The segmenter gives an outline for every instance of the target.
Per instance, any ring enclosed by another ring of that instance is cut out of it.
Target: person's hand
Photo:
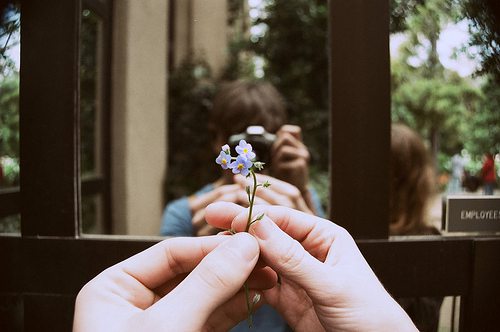
[[[120,263],[109,268],[85,285],[77,296],[73,329],[79,331],[225,331],[247,317],[246,300],[242,285],[252,272],[249,284],[250,289],[261,289],[273,287],[276,282],[276,274],[268,268],[254,269],[259,256],[259,248],[255,239],[247,233],[243,233],[230,236],[222,235],[198,238],[178,238],[166,240]],[[251,296],[255,295],[255,290],[251,290]]]
[[[260,185],[268,181],[271,185],[266,188],[259,188],[256,193],[256,204],[277,205],[288,207],[311,214],[314,214],[312,210],[307,205],[301,193],[294,185],[266,175],[260,174],[256,174],[257,181]],[[239,184],[244,191],[246,186],[253,186],[253,178],[246,178],[242,176],[235,176],[234,179],[235,183]],[[241,204],[239,205],[246,206]]]
[[[302,141],[301,127],[293,125],[284,125],[276,132],[277,137],[271,149],[271,174],[276,177],[295,186],[303,193],[307,191],[309,176],[309,171],[308,166],[310,158],[309,151]]]
[[[193,229],[195,230],[196,236],[200,236],[213,235],[219,232],[220,230],[207,224],[205,220],[205,207],[211,203],[218,201],[231,202],[246,207],[248,206],[248,197],[243,186],[236,184],[230,185],[222,185],[209,192],[199,195],[190,196],[188,200],[192,215],[192,219]],[[266,202],[259,198],[256,198],[256,204],[266,204]],[[244,179],[244,176],[237,176],[240,177]]]
[[[282,207],[270,206],[259,206],[254,208],[256,216],[265,212],[265,217],[251,226],[250,232],[257,239],[264,262],[280,275],[281,283],[264,293],[265,300],[280,312],[294,331],[321,331],[325,330],[358,331],[416,331],[415,327],[406,313],[391,297],[383,287],[360,252],[352,238],[346,230],[327,220]],[[245,228],[248,210],[236,205],[227,203],[216,203],[207,207],[206,216],[207,222],[217,227],[234,229],[239,232]]]

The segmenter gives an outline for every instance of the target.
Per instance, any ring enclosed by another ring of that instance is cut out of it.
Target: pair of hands
[[[243,207],[248,207],[249,203],[247,194],[245,190],[247,185],[252,185],[252,179],[239,175],[233,175],[234,184],[220,186],[209,192],[201,195],[193,196],[189,198],[189,203],[192,214],[192,218],[193,228],[196,232],[196,236],[216,235],[220,230],[212,225],[208,224],[206,220],[206,207],[210,204],[218,201],[235,203]],[[313,214],[312,210],[309,208],[299,190],[294,186],[288,183],[266,175],[260,174],[256,174],[258,183],[270,182],[271,186],[264,189],[257,190],[255,200],[255,204],[262,205],[278,205],[288,207],[308,213]]]
[[[256,204],[278,205],[288,207],[314,215],[314,207],[308,191],[308,167],[310,156],[307,147],[303,144],[301,131],[300,127],[292,125],[283,125],[276,134],[277,138],[272,147],[271,152],[272,157],[269,171],[272,176],[257,174],[257,179],[260,184],[269,181],[272,185],[264,190],[257,190]],[[229,184],[218,186],[211,192],[205,194],[189,197],[189,204],[192,214],[192,224],[197,236],[215,235],[219,230],[207,224],[205,218],[205,208],[210,204],[217,201],[231,202],[245,207],[249,206],[245,186],[251,185],[251,181],[240,175],[235,175],[232,180],[233,184]]]
[[[245,297],[242,287],[247,278],[253,295],[256,291],[263,295],[264,301],[275,307],[294,330],[301,331],[341,330],[348,331],[373,330],[417,331],[409,317],[384,289],[359,251],[351,236],[342,228],[329,221],[288,208],[271,206],[256,206],[256,214],[265,213],[265,217],[251,226],[250,233],[239,233],[232,236],[222,235],[194,238],[182,238],[168,239],[106,270],[91,281],[80,291],[76,301],[74,331],[127,330],[225,331],[246,317]],[[207,221],[217,228],[231,228],[240,231],[246,226],[247,210],[235,204],[221,202],[208,206],[206,215]],[[282,282],[277,284],[277,274]]]

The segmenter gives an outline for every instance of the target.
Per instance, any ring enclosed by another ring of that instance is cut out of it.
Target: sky
[[[478,56],[474,59],[470,59],[464,54],[458,54],[455,60],[452,56],[455,50],[467,44],[469,37],[467,20],[463,20],[455,24],[449,23],[442,31],[439,39],[437,43],[437,49],[440,61],[445,68],[456,71],[460,76],[464,77],[469,76],[478,68],[480,64]],[[396,57],[400,46],[406,39],[405,34],[400,33],[391,35],[390,40],[390,49],[391,57]],[[412,65],[419,65],[424,57],[423,49],[416,57],[410,60]],[[469,48],[467,51],[473,55],[477,55],[477,50],[473,48]]]

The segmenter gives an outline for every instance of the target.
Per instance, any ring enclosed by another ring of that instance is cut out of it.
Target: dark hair
[[[430,199],[435,191],[434,180],[434,172],[430,156],[420,136],[410,128],[405,125],[399,124],[393,124],[391,130],[391,174],[390,197],[390,207],[391,211],[390,220],[390,235],[435,234],[439,232],[436,229],[426,224],[426,209]]]
[[[270,82],[260,81],[237,80],[227,83],[223,83],[215,97],[210,115],[210,120],[209,127],[215,135],[221,135],[226,140],[230,135],[243,132],[249,125],[259,125],[264,127],[268,132],[275,133],[282,125],[286,123],[286,107],[284,99],[275,87]]]

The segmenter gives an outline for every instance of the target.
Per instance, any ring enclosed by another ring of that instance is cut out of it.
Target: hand
[[[322,331],[326,330],[359,331],[416,331],[415,327],[405,312],[391,297],[385,290],[363,257],[352,238],[346,230],[327,220],[282,207],[268,206],[254,207],[255,216],[265,212],[265,217],[251,226],[250,232],[257,239],[264,262],[281,276],[281,284],[263,292],[267,302],[277,309],[292,328],[297,331]],[[244,229],[248,211],[239,206],[226,203],[217,203],[208,206],[206,214],[207,222],[217,227],[232,228],[238,231]]]
[[[208,225],[205,220],[205,207],[211,203],[218,201],[231,202],[246,207],[248,206],[248,197],[243,186],[235,184],[230,185],[222,185],[209,192],[204,194],[191,196],[188,200],[192,215],[192,224],[197,236],[213,235],[219,232],[220,230]],[[261,198],[256,199],[256,204],[267,204]],[[245,178],[242,176],[236,176],[239,178]]]
[[[312,210],[307,205],[299,190],[295,186],[291,184],[263,174],[256,174],[257,180],[258,183],[262,184],[268,181],[271,185],[266,188],[260,188],[256,191],[256,204],[277,205],[288,207],[311,214],[314,214]],[[240,185],[243,191],[247,185],[253,186],[253,180],[250,178],[246,178],[242,176],[234,176],[234,182]],[[261,200],[259,202],[257,198]]]
[[[310,158],[309,151],[302,141],[301,127],[292,125],[285,125],[280,128],[276,134],[277,138],[272,147],[271,154],[271,174],[276,177],[295,186],[303,193],[307,191],[309,176],[309,171],[308,166]]]
[[[261,289],[273,287],[276,283],[276,274],[268,268],[254,269],[259,255],[259,247],[254,238],[244,232],[233,236],[215,236],[199,238],[178,238],[166,240],[120,263],[109,268],[85,285],[77,296],[74,321],[74,331],[198,331],[202,330],[225,331],[247,317],[245,293],[241,290],[243,284],[253,270],[248,286],[253,289]],[[251,291],[252,298],[256,291]]]

